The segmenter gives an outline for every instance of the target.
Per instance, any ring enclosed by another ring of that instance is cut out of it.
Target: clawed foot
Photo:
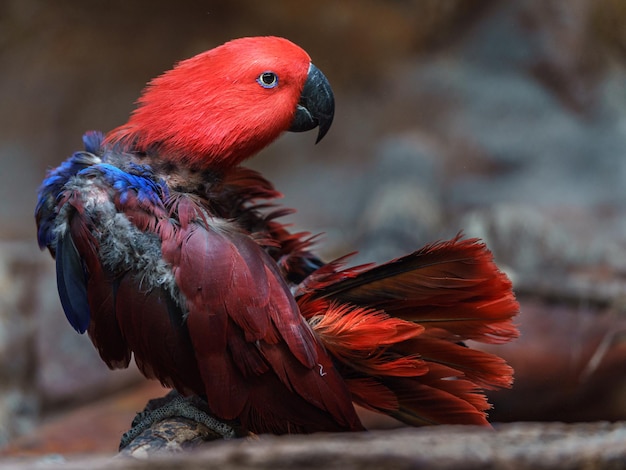
[[[122,436],[119,448],[120,451],[124,449],[141,434],[155,424],[170,418],[185,418],[196,422],[207,428],[210,436],[216,439],[229,439],[236,436],[235,429],[230,425],[220,421],[210,415],[207,410],[206,403],[196,396],[184,397],[177,392],[173,390],[164,397],[151,400],[143,411],[137,414],[132,423],[132,428]]]

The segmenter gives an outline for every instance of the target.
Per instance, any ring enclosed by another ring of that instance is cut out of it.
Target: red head
[[[181,62],[172,69],[149,83],[138,102],[138,106],[126,124],[112,131],[106,138],[109,143],[120,143],[135,151],[157,150],[162,158],[183,161],[196,166],[224,169],[236,165],[270,143],[286,130],[301,131],[320,126],[320,138],[326,133],[332,120],[334,104],[331,90],[323,74],[313,66],[307,53],[290,41],[276,37],[252,37],[237,39]]]

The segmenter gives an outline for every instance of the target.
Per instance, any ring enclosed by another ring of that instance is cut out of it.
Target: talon
[[[224,439],[230,439],[236,437],[235,429],[230,425],[219,420],[210,415],[198,406],[200,399],[197,397],[185,397],[173,391],[161,399],[151,400],[144,411],[138,413],[133,420],[131,429],[124,433],[120,441],[119,451],[121,451],[130,445],[129,444],[141,434],[152,426],[169,418],[173,418],[177,417],[189,419],[203,425],[216,435]]]

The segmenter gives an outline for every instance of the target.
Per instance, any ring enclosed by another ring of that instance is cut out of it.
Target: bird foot
[[[208,430],[210,435],[215,438],[229,439],[236,436],[235,429],[230,425],[218,420],[209,414],[203,400],[195,396],[185,397],[173,390],[164,397],[150,400],[144,411],[137,413],[131,425],[131,429],[122,436],[120,443],[119,450],[123,450],[141,434],[152,426],[169,418],[185,418],[205,426]]]

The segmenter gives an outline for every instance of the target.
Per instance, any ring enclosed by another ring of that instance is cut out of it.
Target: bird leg
[[[208,413],[206,403],[197,396],[184,397],[173,389],[164,397],[150,400],[144,410],[136,415],[131,425],[131,429],[124,434],[121,439],[119,449],[121,451],[126,448],[142,433],[157,424],[169,418],[186,418],[202,425],[207,428],[212,438],[217,439],[230,439],[237,435],[234,427],[215,418]]]

